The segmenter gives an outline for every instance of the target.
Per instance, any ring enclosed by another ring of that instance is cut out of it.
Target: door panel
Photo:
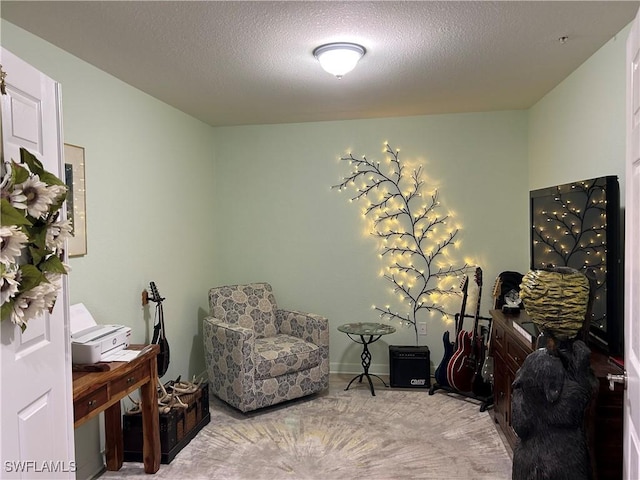
[[[25,332],[7,320],[0,325],[0,447],[2,478],[74,478],[75,463],[74,456],[70,348],[67,279],[63,278],[63,286],[52,312],[29,321]],[[24,147],[36,156],[47,170],[63,179],[61,120],[58,84],[3,48],[0,62],[6,74],[6,95],[2,95],[2,143],[4,160],[20,160],[19,149]]]

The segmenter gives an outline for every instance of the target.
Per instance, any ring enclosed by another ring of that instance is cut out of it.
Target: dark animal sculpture
[[[512,407],[512,425],[520,440],[514,450],[512,480],[591,480],[593,475],[585,429],[585,413],[590,403],[597,381],[590,367],[590,350],[582,340],[563,342],[552,348],[542,348],[529,355],[517,373],[513,384]]]

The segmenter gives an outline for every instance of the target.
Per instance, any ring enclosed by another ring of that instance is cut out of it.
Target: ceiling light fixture
[[[330,43],[318,47],[313,51],[313,55],[317,58],[320,64],[324,70],[340,79],[344,75],[352,70],[360,59],[366,52],[365,48],[360,45],[352,43]]]

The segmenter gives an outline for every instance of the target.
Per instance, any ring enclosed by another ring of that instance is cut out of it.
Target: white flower
[[[9,185],[10,187],[11,179],[11,172],[8,166],[7,166],[4,168],[2,168],[2,171],[5,171],[5,168],[6,168],[6,172],[2,179],[0,183],[0,189],[3,193],[8,190]]]
[[[49,228],[47,229],[46,242],[47,247],[52,250],[55,251],[62,248],[66,239],[70,237],[72,233],[72,225],[69,219],[62,221],[57,221],[49,225]]]
[[[11,298],[17,293],[19,287],[19,283],[16,278],[17,270],[5,270],[3,267],[0,288],[0,305],[4,305]]]
[[[66,195],[67,189],[68,188],[64,185],[49,185],[47,188],[48,192],[52,195],[53,202],[54,201],[63,196]]]
[[[48,283],[45,282],[23,293],[18,297],[21,301],[21,304],[24,305],[23,309],[23,321],[26,322],[29,320],[34,318],[43,313],[45,306],[45,296],[49,290]]]
[[[49,309],[54,306],[57,296],[58,292],[62,286],[62,274],[56,274],[46,273],[45,276],[49,283],[45,283],[41,284],[45,287],[44,300],[45,308]],[[68,273],[68,266],[64,265]]]
[[[18,185],[11,189],[12,190],[4,189],[2,191],[2,198],[6,198],[13,207],[20,210],[26,210],[27,208],[26,202],[27,198],[23,193],[21,185]]]
[[[35,218],[39,218],[44,214],[48,212],[50,206],[55,199],[54,195],[55,191],[51,191],[47,186],[47,184],[41,181],[38,175],[33,175],[20,185],[22,189],[23,193],[26,197],[26,203],[28,214]]]
[[[43,287],[42,291],[43,295],[42,297],[43,301],[43,308],[48,309],[52,307],[55,303],[57,297],[58,289],[59,287],[50,283],[43,283],[41,286]]]
[[[12,225],[10,226],[4,226],[0,227],[0,263],[1,263],[7,266],[16,262],[17,257],[19,257],[22,249],[28,241],[27,235],[18,226]]]
[[[15,297],[13,308],[10,316],[11,322],[19,326],[24,329],[26,327],[25,316],[25,311],[28,305],[27,299],[21,296]]]

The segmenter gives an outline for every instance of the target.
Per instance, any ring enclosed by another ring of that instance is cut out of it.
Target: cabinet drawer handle
[[[93,399],[93,400],[88,401],[88,407],[94,407],[96,405],[97,401],[98,400]]]
[[[135,377],[129,377],[126,381],[127,384],[130,384],[135,382]]]

